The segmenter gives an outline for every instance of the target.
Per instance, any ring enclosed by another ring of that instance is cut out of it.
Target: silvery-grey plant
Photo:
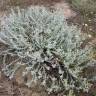
[[[69,26],[66,21],[64,15],[60,12],[55,11],[51,12],[47,9],[43,7],[37,7],[39,6],[35,7],[28,7],[30,8],[24,10],[22,9],[17,8],[16,13],[13,9],[11,12],[8,16],[3,17],[1,21],[1,26],[0,39],[5,43],[9,45],[9,47],[7,51],[7,53],[18,55],[18,56],[22,61],[16,64],[15,65],[14,69],[12,65],[15,61],[14,62],[7,65],[5,63],[5,66],[3,70],[5,74],[11,78],[13,78],[15,73],[22,64],[25,64],[26,66],[25,70],[22,75],[24,76],[31,72],[32,78],[30,81],[26,82],[26,85],[30,86],[32,82],[37,82],[39,81],[41,85],[45,87],[45,88],[49,93],[52,92],[56,92],[64,90],[75,90],[73,89],[79,90],[83,90],[87,91],[90,84],[89,84],[87,79],[83,77],[79,74],[90,59],[89,55],[92,49],[91,47],[86,45],[87,46],[83,47],[82,48],[83,42],[86,38],[81,34],[79,29],[75,26],[73,25]]]

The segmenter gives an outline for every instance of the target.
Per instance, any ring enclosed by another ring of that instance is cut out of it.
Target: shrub
[[[15,67],[13,67],[11,62],[9,65],[5,65],[4,69],[3,70],[6,75],[10,77],[8,78],[13,78],[15,73],[22,64],[26,65],[25,71],[24,71],[22,75],[24,76],[29,74],[29,72],[31,73],[32,77],[33,78],[29,81],[25,83],[30,87],[31,83],[39,81],[41,85],[45,87],[45,88],[49,93],[52,92],[56,92],[64,90],[81,90],[88,91],[89,84],[87,79],[82,77],[80,73],[84,67],[90,59],[89,55],[92,48],[89,46],[82,47],[83,43],[83,42],[86,38],[81,34],[79,29],[75,26],[74,25],[68,26],[68,25],[65,18],[61,12],[51,12],[43,7],[31,7],[26,10],[22,10],[18,9],[15,13],[14,9],[9,15],[2,18],[1,23],[1,27],[0,38],[9,45],[8,53],[14,54],[18,55],[21,60],[23,60],[16,64],[15,63]]]

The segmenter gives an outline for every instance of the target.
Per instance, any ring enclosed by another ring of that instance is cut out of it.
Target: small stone
[[[90,18],[88,21],[91,22]]]
[[[89,34],[88,37],[91,38],[93,36]]]
[[[89,25],[87,24],[83,24],[87,27]]]
[[[92,31],[91,27],[89,30]]]

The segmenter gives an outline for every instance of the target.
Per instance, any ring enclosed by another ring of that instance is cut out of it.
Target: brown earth
[[[22,8],[25,8],[30,6],[33,5],[33,6],[36,5],[43,6],[54,9],[58,9],[58,10],[62,9],[62,11],[64,14],[66,18],[68,18],[76,16],[76,15],[75,11],[71,10],[71,9],[68,4],[68,3],[65,2],[65,0],[2,0],[4,1],[1,0],[0,8],[1,12],[0,10],[1,14],[2,14],[2,13],[10,8],[16,6],[14,7],[19,6]]]

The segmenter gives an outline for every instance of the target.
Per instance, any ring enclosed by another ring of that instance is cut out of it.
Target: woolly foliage
[[[41,85],[45,87],[45,88],[49,93],[52,92],[56,92],[64,90],[75,90],[73,89],[79,90],[83,90],[87,91],[89,86],[89,84],[86,78],[81,77],[79,74],[90,59],[89,55],[92,48],[88,46],[82,47],[85,37],[81,34],[79,29],[75,26],[73,25],[69,26],[67,23],[65,18],[61,12],[59,12],[55,11],[51,12],[43,7],[31,7],[26,10],[21,10],[17,8],[17,11],[12,10],[12,11],[9,15],[2,18],[1,23],[1,28],[0,37],[2,41],[9,45],[9,49],[8,49],[7,53],[14,54],[18,55],[18,56],[21,60],[19,63],[15,64],[15,67],[12,66],[12,64],[6,65],[5,66],[3,70],[8,77],[13,78],[16,71],[22,64],[26,65],[25,71],[24,71],[22,75],[24,76],[29,74],[29,72],[31,73],[32,77],[32,79],[25,84],[29,86],[34,82],[40,82]]]

